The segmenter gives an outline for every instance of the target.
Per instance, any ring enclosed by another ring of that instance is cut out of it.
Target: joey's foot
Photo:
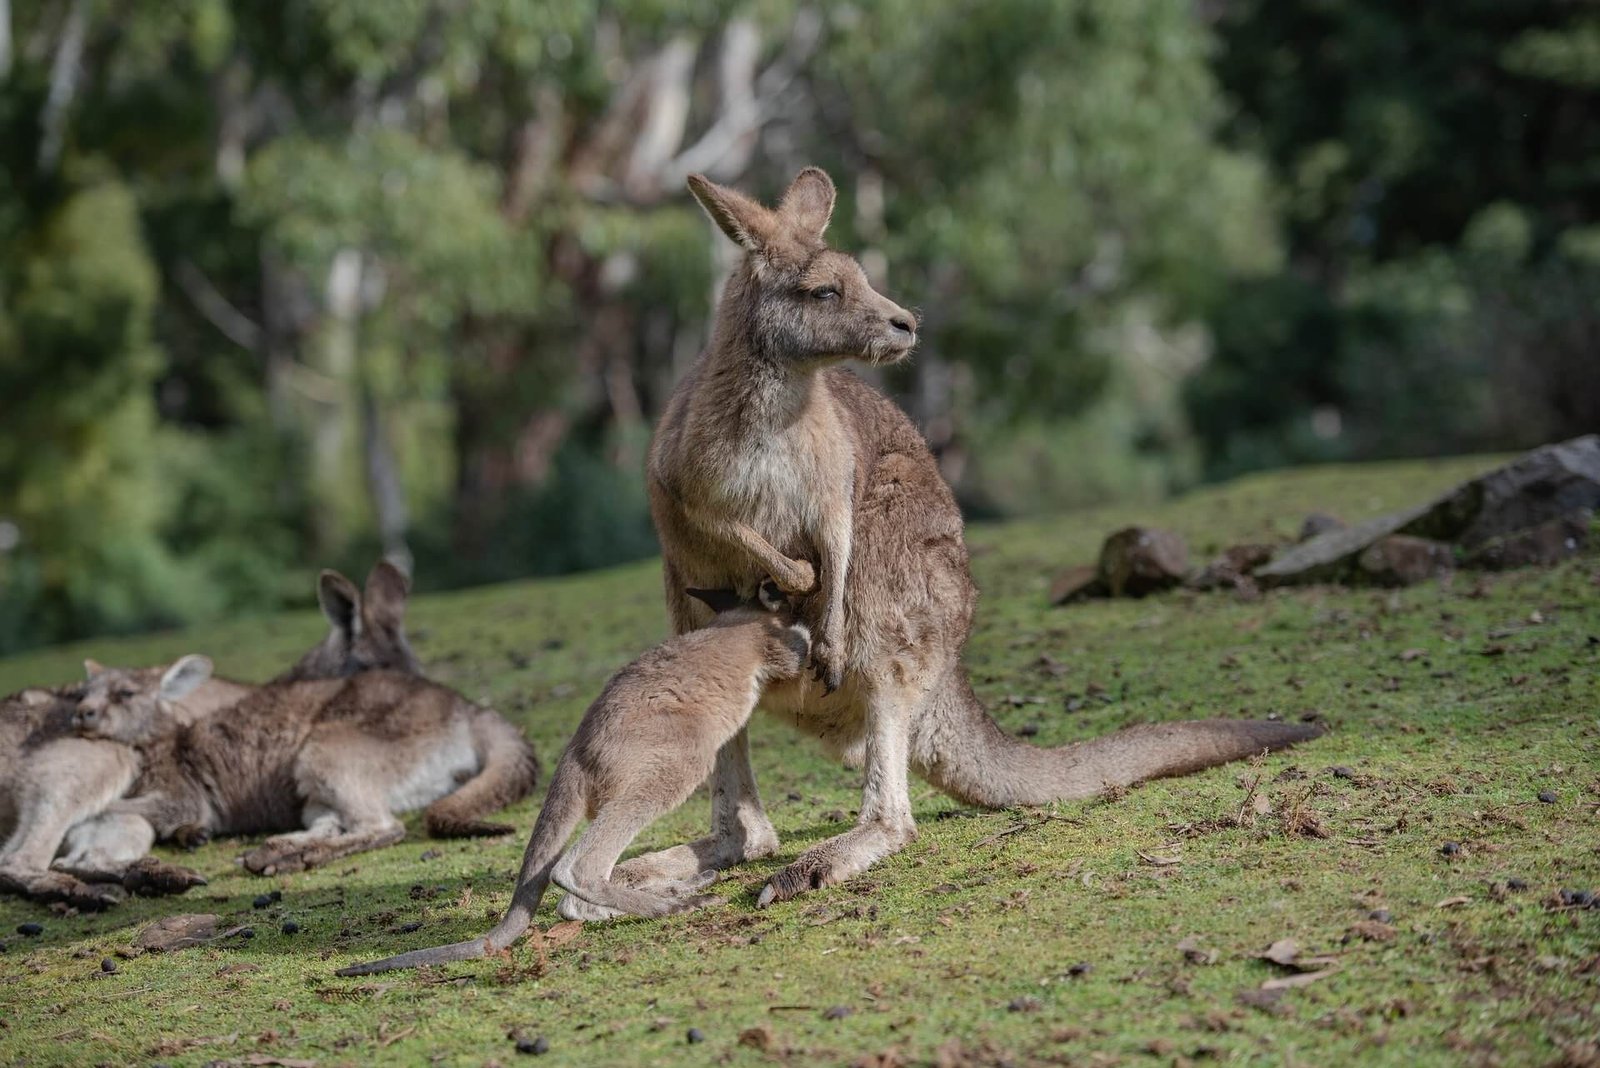
[[[379,848],[401,841],[406,834],[403,825],[381,830],[361,831],[330,836],[307,837],[302,833],[292,833],[271,838],[241,858],[245,868],[255,874],[266,876],[299,872],[357,853]]]
[[[757,907],[764,909],[776,902],[789,900],[809,891],[820,889],[837,881],[832,875],[832,864],[828,857],[815,856],[809,853],[779,871],[771,877],[758,896]]]
[[[629,914],[619,910],[587,901],[571,893],[565,893],[557,904],[557,912],[563,919],[590,922],[602,922],[623,917]]]
[[[194,851],[205,845],[210,841],[211,833],[209,829],[199,824],[184,824],[176,829],[172,834],[172,838],[175,844],[188,851]]]
[[[164,896],[181,894],[194,887],[207,885],[207,880],[197,872],[183,866],[172,864],[151,856],[146,856],[130,865],[123,875],[122,885],[128,892],[143,896]]]
[[[102,911],[123,902],[127,896],[120,885],[109,882],[88,882],[68,873],[54,870],[40,871],[0,870],[0,893],[11,893],[42,904],[60,902],[84,912]]]

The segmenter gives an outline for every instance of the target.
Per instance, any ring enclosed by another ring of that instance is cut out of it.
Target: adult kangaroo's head
[[[777,207],[769,209],[749,197],[694,174],[687,179],[691,192],[724,233],[748,252],[727,283],[718,315],[723,330],[732,332],[727,339],[751,349],[751,355],[781,364],[800,365],[835,359],[860,358],[876,363],[894,363],[906,357],[916,342],[916,317],[872,288],[859,264],[850,256],[828,248],[823,236],[835,204],[835,185],[823,170],[808,166],[794,179]]]

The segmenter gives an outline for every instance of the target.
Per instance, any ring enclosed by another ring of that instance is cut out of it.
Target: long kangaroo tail
[[[963,801],[994,808],[1092,797],[1111,786],[1123,786],[1147,779],[1185,774],[1318,737],[1323,730],[1311,725],[1282,722],[1214,719],[1138,725],[1087,741],[1049,749],[1028,745],[1005,734],[978,702],[964,671],[958,667],[932,695],[912,729],[912,766],[933,785]]]
[[[478,709],[472,719],[471,730],[481,763],[480,772],[456,790],[428,807],[424,814],[424,824],[429,834],[435,837],[469,837],[507,834],[515,830],[515,826],[487,822],[481,818],[526,797],[538,783],[539,765],[534,749],[519,730],[497,713],[487,709]]]
[[[559,764],[531,835],[511,903],[504,917],[486,936],[457,943],[413,951],[340,969],[336,974],[345,977],[367,975],[385,971],[477,959],[507,948],[530,927],[533,917],[550,882],[552,869],[586,810],[584,778],[574,765]]]

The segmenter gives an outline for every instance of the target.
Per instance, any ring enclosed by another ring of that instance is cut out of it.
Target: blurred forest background
[[[640,470],[651,421],[705,337],[715,286],[732,255],[682,189],[691,170],[769,197],[804,163],[828,167],[842,190],[831,236],[927,325],[915,361],[882,380],[924,429],[971,515],[996,515],[1146,497],[1255,468],[1313,461],[1520,447],[1600,426],[1600,6],[1571,0],[954,0],[878,0],[810,5],[789,0],[273,0],[0,0],[0,650],[309,601],[316,566],[362,570],[378,550],[412,560],[425,589],[596,566],[653,552]]]

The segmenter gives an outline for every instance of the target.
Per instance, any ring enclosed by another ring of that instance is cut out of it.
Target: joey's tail
[[[533,748],[516,728],[497,713],[482,708],[476,711],[471,726],[474,744],[480,755],[481,769],[477,775],[426,809],[423,822],[429,834],[435,837],[469,837],[505,834],[516,830],[513,826],[488,822],[482,818],[526,797],[536,785],[540,766]]]
[[[550,880],[552,869],[586,810],[583,776],[575,767],[564,762],[559,764],[529,840],[511,904],[499,924],[483,937],[447,945],[417,950],[340,969],[337,976],[361,976],[392,970],[484,958],[509,946],[528,929]]]
[[[1003,732],[979,703],[963,670],[957,668],[932,695],[912,731],[912,766],[931,783],[960,800],[989,807],[1036,804],[1096,796],[1108,787],[1125,786],[1143,780],[1189,773],[1317,737],[1323,730],[1312,725],[1283,722],[1215,719],[1138,725],[1098,738],[1057,748],[1041,748],[1022,743]]]

